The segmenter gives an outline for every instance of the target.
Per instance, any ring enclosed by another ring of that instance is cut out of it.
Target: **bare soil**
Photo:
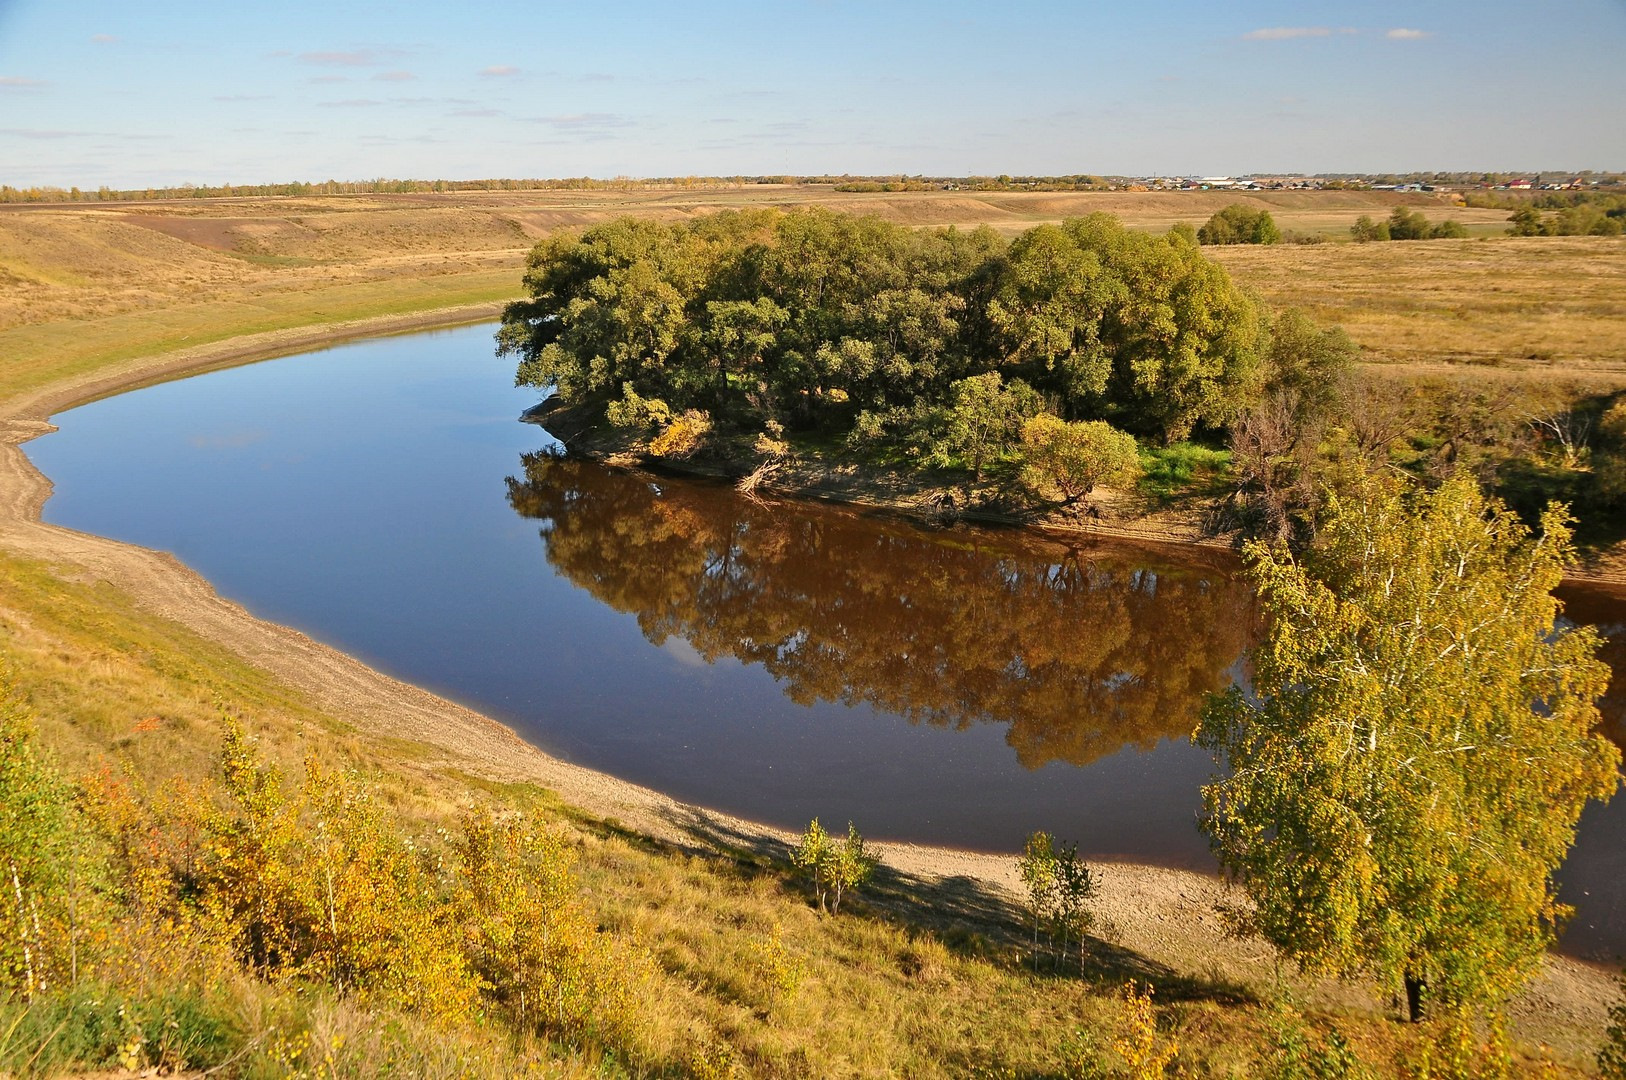
[[[321,346],[348,338],[490,318],[492,305],[265,334],[126,362],[110,370],[61,380],[0,403],[0,547],[54,564],[66,575],[108,582],[151,611],[186,626],[307,695],[314,704],[366,735],[415,741],[429,753],[429,768],[543,785],[577,808],[672,843],[704,846],[710,837],[772,845],[792,839],[770,828],[676,801],[662,794],[550,757],[487,717],[382,674],[293,630],[266,622],[218,595],[207,581],[169,555],[41,523],[40,511],[52,487],[21,452],[21,444],[50,430],[50,414],[100,396],[185,373]],[[1277,979],[1274,958],[1266,944],[1228,939],[1217,909],[1239,898],[1214,876],[1148,865],[1105,864],[1099,914],[1113,941],[1165,970],[1267,988]],[[1551,956],[1537,979],[1514,1002],[1513,1016],[1521,1036],[1572,1054],[1588,1054],[1617,990],[1609,971],[1565,957]],[[952,891],[957,879],[1015,896],[1017,884],[1010,856],[914,845],[885,845],[884,861],[895,872]],[[1299,992],[1324,1008],[1391,1009],[1393,1004],[1361,985],[1299,982]]]

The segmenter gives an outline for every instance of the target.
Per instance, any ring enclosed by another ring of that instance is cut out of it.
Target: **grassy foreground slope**
[[[32,1010],[9,1004],[0,1016],[0,1071],[55,1070],[116,1063],[132,1036],[116,1016],[192,1024],[198,1033],[190,1063],[251,1075],[332,1074],[512,1075],[1080,1075],[1086,1060],[1124,1068],[1139,1038],[1157,1050],[1178,1044],[1181,1075],[1277,1075],[1298,1040],[1320,1046],[1334,1024],[1381,1076],[1435,1033],[1400,1025],[1362,988],[1284,984],[1305,1001],[1306,1019],[1272,1007],[1279,988],[1261,948],[1217,935],[1211,880],[1132,867],[1107,867],[1101,926],[1086,978],[1030,970],[1007,860],[892,850],[880,880],[837,918],[821,916],[786,868],[785,837],[619,792],[561,802],[577,782],[446,708],[365,681],[285,632],[232,630],[253,620],[205,601],[182,567],[26,524],[37,495],[22,471],[1,470],[0,645],[10,679],[61,772],[75,779],[105,768],[156,789],[172,776],[200,784],[218,768],[223,710],[241,718],[268,758],[296,777],[303,758],[358,769],[400,833],[429,843],[472,802],[531,814],[567,839],[582,902],[600,926],[648,959],[648,979],[633,984],[630,1034],[616,1042],[553,1029],[521,1035],[493,1014],[446,1027],[318,984],[267,981],[235,967],[96,986]],[[675,217],[748,201],[822,200],[919,224],[990,222],[1005,229],[1102,208],[1150,228],[1203,220],[1232,196],[838,196],[817,188],[672,194],[276,200],[0,213],[0,429],[12,443],[35,430],[40,400],[69,401],[99,380],[163,368],[169,350],[366,318],[486,310],[518,293],[518,269],[531,240],[548,230],[632,211]],[[1402,318],[1424,283],[1447,289],[1477,241],[1464,241],[1457,258],[1420,254],[1427,244],[1385,245],[1417,275],[1401,280],[1355,247],[1282,248],[1229,257],[1232,270],[1259,289],[1310,286],[1298,257],[1323,259],[1314,274],[1365,273],[1364,307]],[[1601,974],[1563,962],[1515,1007],[1515,1036],[1524,1061],[1554,1060],[1563,1073],[1585,1073],[1611,987]],[[1285,227],[1342,229],[1342,218],[1383,211],[1397,196],[1341,194],[1325,202],[1271,203]],[[1533,242],[1619,269],[1626,261],[1620,241],[1483,241],[1494,252]],[[1595,325],[1580,341],[1618,332],[1626,314],[1604,297],[1571,315]],[[1155,1033],[1121,990],[1130,978],[1155,986]],[[1469,319],[1513,334],[1522,314],[1487,301]],[[1318,315],[1340,322],[1341,291],[1329,283]],[[491,741],[489,754],[457,753],[472,731]],[[161,1064],[151,1040],[131,1061]],[[1443,335],[1428,358],[1452,361]],[[1390,331],[1381,318],[1369,328],[1375,342]],[[1590,357],[1605,372],[1620,353]]]

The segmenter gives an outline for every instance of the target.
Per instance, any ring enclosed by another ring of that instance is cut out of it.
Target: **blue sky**
[[[998,173],[1231,174],[1251,171],[1626,169],[1626,0],[1577,0],[1560,8],[1496,0],[1393,3],[1112,3],[797,0],[793,2],[592,3],[585,0],[423,4],[290,0],[269,4],[0,0],[0,183],[93,187],[336,179],[810,173]]]

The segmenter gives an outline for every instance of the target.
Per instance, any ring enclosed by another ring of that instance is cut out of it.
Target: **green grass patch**
[[[1142,446],[1140,452],[1143,475],[1139,485],[1140,492],[1158,504],[1168,504],[1186,496],[1210,494],[1228,476],[1231,465],[1231,454],[1229,450],[1215,448],[1188,441],[1183,441],[1164,447]]]

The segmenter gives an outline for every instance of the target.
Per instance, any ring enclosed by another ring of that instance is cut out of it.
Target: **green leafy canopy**
[[[1211,698],[1196,736],[1229,773],[1205,788],[1202,825],[1223,865],[1242,882],[1254,903],[1250,926],[1306,970],[1407,979],[1443,1002],[1495,1002],[1529,974],[1568,913],[1555,899],[1552,875],[1566,853],[1587,800],[1609,798],[1618,784],[1619,753],[1595,728],[1607,674],[1593,629],[1560,626],[1553,592],[1572,549],[1563,511],[1549,508],[1535,536],[1463,475],[1430,492],[1403,488],[1398,480],[1370,479],[1330,501],[1316,546],[1301,560],[1257,544],[1248,553],[1272,628],[1254,657],[1253,693],[1234,689]]]

